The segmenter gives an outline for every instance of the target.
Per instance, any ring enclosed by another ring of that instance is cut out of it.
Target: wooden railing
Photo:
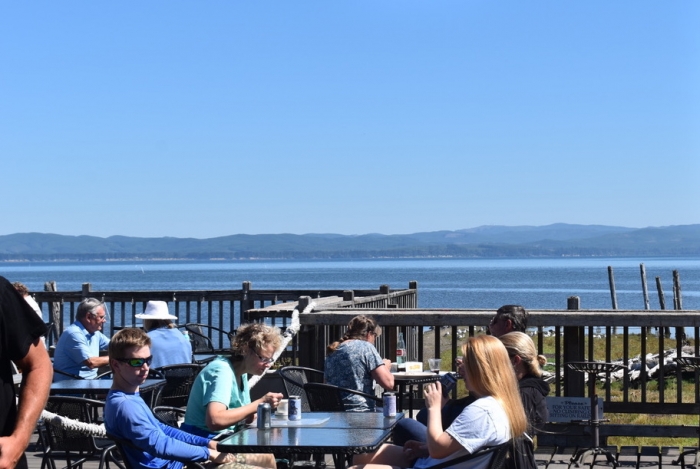
[[[587,396],[584,374],[567,369],[566,362],[583,360],[612,361],[622,360],[626,367],[635,356],[657,353],[663,358],[665,351],[675,350],[680,357],[684,345],[686,351],[700,357],[698,334],[700,329],[700,311],[637,310],[579,310],[575,308],[577,301],[570,299],[570,310],[530,310],[529,331],[540,353],[544,352],[546,342],[548,350],[555,350],[547,355],[554,378],[552,385],[552,396]],[[372,315],[384,328],[389,339],[376,345],[382,356],[394,358],[395,353],[391,337],[398,330],[410,330],[415,327],[426,331],[417,338],[419,344],[414,357],[425,363],[428,357],[423,357],[423,341],[433,333],[435,341],[435,357],[441,357],[440,338],[448,329],[451,338],[449,348],[451,358],[462,354],[458,351],[463,340],[458,338],[458,331],[464,331],[468,337],[480,333],[486,329],[494,314],[493,310],[419,309],[363,309],[362,314]],[[685,390],[679,385],[673,393],[665,392],[665,380],[671,378],[680,381],[682,377],[688,378],[688,373],[678,368],[669,376],[670,366],[661,365],[661,379],[647,376],[646,368],[642,367],[638,382],[633,387],[627,372],[618,386],[620,391],[613,393],[611,384],[598,393],[604,401],[605,413],[664,414],[700,414],[700,381],[696,372],[692,390]],[[300,316],[303,327],[301,344],[326,344],[338,337],[334,329],[343,326],[358,312],[338,309],[321,309]],[[697,437],[699,427],[682,425],[657,427],[633,425],[607,425],[601,428],[601,436],[624,435],[677,437]],[[301,365],[322,368],[324,347],[315,347],[316,353],[300,354],[304,360]],[[649,331],[653,328],[663,331],[672,327],[679,335],[687,327],[692,332],[678,341]],[[624,350],[620,356],[612,356],[613,340]],[[650,393],[647,388],[649,383],[658,383],[658,392]]]
[[[253,290],[250,282],[243,282],[240,290],[135,291],[93,291],[90,283],[84,283],[81,291],[37,291],[32,294],[41,307],[46,322],[54,324],[52,333],[48,340],[48,345],[52,345],[65,327],[74,321],[78,305],[84,298],[93,297],[106,303],[110,318],[103,328],[108,337],[116,330],[138,324],[135,315],[141,313],[149,300],[168,301],[170,313],[178,317],[178,324],[203,323],[224,331],[235,331],[241,323],[251,320],[247,311],[281,303],[293,302],[302,297],[327,299],[329,305],[342,308],[353,304],[357,307],[384,308],[394,306],[414,309],[417,305],[417,282],[411,282],[408,289],[393,290],[384,284],[376,290]],[[206,331],[216,348],[222,348],[228,346],[228,339],[225,333],[212,329]],[[267,318],[270,324],[283,328],[287,326],[290,315]]]

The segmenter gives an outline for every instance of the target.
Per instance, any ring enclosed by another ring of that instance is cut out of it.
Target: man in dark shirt
[[[48,328],[6,278],[0,276],[0,469],[27,468],[27,461],[24,453],[42,410],[46,404],[52,377],[52,365],[46,350],[40,339]],[[22,373],[19,397],[19,407],[17,406],[13,378],[12,361]]]

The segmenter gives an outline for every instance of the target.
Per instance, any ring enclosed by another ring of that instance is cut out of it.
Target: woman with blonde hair
[[[390,371],[391,361],[383,360],[374,346],[375,339],[381,334],[381,329],[375,320],[367,316],[360,315],[351,319],[348,325],[347,330],[341,339],[329,345],[327,349],[328,354],[325,363],[325,380],[329,384],[359,391],[368,394],[374,394],[373,384],[374,380],[385,389],[390,390],[394,387],[394,378]],[[343,399],[347,411],[375,411],[374,401],[366,399],[361,395],[346,393]]]
[[[510,332],[499,338],[506,348],[517,378],[524,409],[528,418],[528,434],[534,436],[548,419],[548,412],[545,398],[550,393],[549,384],[542,379],[542,367],[547,363],[547,359],[542,355],[538,355],[533,341],[527,334],[520,332]]]
[[[527,421],[520,398],[516,378],[505,347],[497,338],[486,335],[469,337],[462,347],[463,360],[459,370],[467,388],[476,399],[471,405],[467,406],[447,429],[443,431],[441,412],[442,389],[439,382],[426,385],[424,391],[426,406],[428,410],[427,443],[410,440],[404,446],[384,445],[376,452],[356,456],[354,461],[359,467],[372,468],[401,467],[425,468],[467,454],[471,454],[482,448],[502,444],[523,434],[527,427]],[[490,455],[471,459],[467,467],[480,467]]]

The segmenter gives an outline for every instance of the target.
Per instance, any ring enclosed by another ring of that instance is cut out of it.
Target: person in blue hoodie
[[[215,440],[194,435],[164,424],[157,420],[139,394],[139,387],[148,377],[149,365],[152,359],[150,348],[151,340],[143,330],[135,328],[124,328],[112,337],[109,347],[109,359],[113,372],[113,385],[107,396],[104,412],[105,426],[108,434],[129,442],[124,448],[126,457],[133,468],[154,469],[159,468],[182,469],[183,465],[182,460],[197,462],[211,461],[215,464],[223,464],[232,468],[252,467],[240,462],[237,454],[217,452]]]

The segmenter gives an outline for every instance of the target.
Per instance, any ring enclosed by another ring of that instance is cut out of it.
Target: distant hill
[[[241,260],[248,259],[322,259],[450,257],[454,258],[505,257],[513,258],[520,257],[700,257],[700,225],[689,225],[645,228],[641,229],[594,225],[553,224],[545,226],[483,226],[464,230],[427,232],[402,235],[367,234],[363,235],[316,234],[295,235],[291,234],[235,235],[205,239],[164,237],[160,238],[71,236],[35,233],[22,233],[0,236],[0,261],[68,261],[158,259],[204,260],[209,259]]]

